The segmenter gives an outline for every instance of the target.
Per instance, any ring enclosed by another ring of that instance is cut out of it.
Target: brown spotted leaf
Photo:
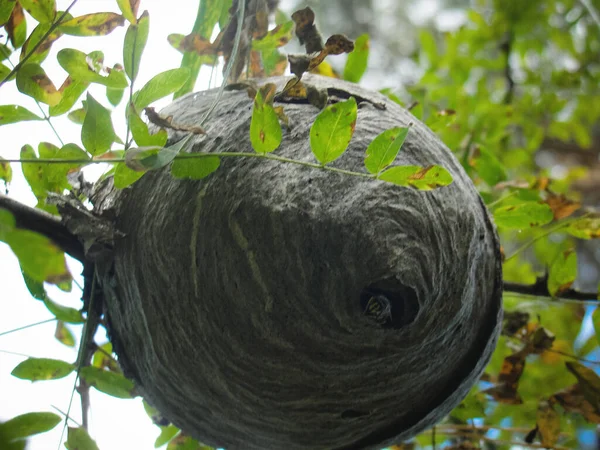
[[[593,423],[600,424],[600,411],[587,400],[582,391],[581,385],[578,383],[554,394],[550,399],[552,401],[556,401],[568,412],[581,414],[588,422]]]
[[[26,21],[23,9],[19,3],[16,3],[13,9],[9,19],[4,26],[10,40],[11,44],[15,49],[21,47],[24,43],[27,37],[27,28]]]
[[[38,101],[52,106],[58,104],[62,96],[48,77],[43,69],[39,64],[33,63],[28,63],[21,67],[18,72],[16,79],[17,87],[20,92],[33,98]]]
[[[102,12],[100,13],[92,13],[76,17],[62,23],[59,28],[65,34],[76,36],[100,36],[109,34],[116,28],[124,25],[125,21],[124,17],[118,14],[110,12]]]
[[[548,448],[552,448],[558,440],[560,433],[560,418],[558,414],[547,400],[541,400],[538,406],[536,422],[542,445]]]
[[[600,411],[600,377],[592,370],[575,361],[566,362],[567,369],[577,378],[581,391],[586,401],[590,403],[594,407],[595,411]]]
[[[55,332],[55,338],[60,342],[66,346],[71,347],[75,347],[75,339],[73,333],[66,327],[64,322],[58,320]]]
[[[209,40],[198,35],[198,34],[193,33],[186,36],[178,34],[172,34],[168,36],[168,42],[176,49],[182,52],[193,52],[199,55],[216,55],[218,51],[217,47],[212,44]]]
[[[117,0],[117,3],[125,19],[129,21],[132,25],[137,23],[137,14],[140,2],[140,0]]]
[[[595,239],[600,238],[600,217],[584,217],[586,218],[581,218],[569,224],[566,230],[569,234],[581,239]]]

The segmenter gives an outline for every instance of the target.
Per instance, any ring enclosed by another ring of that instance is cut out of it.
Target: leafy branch
[[[38,42],[26,54],[12,69],[3,80],[0,80],[0,87],[10,80],[12,76],[16,74],[22,66],[26,64],[27,62],[36,51],[55,30],[59,27],[63,20],[69,13],[70,9],[76,4],[78,0],[73,0],[72,2],[61,15],[57,20],[52,23],[47,31],[42,36]]]

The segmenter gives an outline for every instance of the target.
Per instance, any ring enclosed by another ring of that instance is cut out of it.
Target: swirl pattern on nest
[[[176,425],[206,444],[233,449],[376,449],[408,438],[444,417],[466,395],[483,370],[493,351],[501,323],[501,270],[498,240],[484,204],[458,162],[438,138],[411,114],[383,96],[338,80],[306,75],[306,83],[351,93],[386,106],[382,111],[368,102],[360,103],[354,137],[347,152],[333,166],[362,171],[365,149],[374,137],[390,127],[413,124],[396,164],[443,165],[455,178],[451,186],[427,192],[398,187],[387,183],[265,160],[248,158],[223,158],[219,170],[201,181],[174,180],[166,170],[147,174],[129,189],[113,193],[117,228],[127,235],[114,244],[114,271],[104,275],[107,311],[115,348],[127,375],[135,379],[143,395]],[[215,152],[238,151],[253,152],[247,135],[253,104],[244,91],[227,91],[206,128],[208,135],[196,138],[194,151]],[[309,104],[288,104],[284,107],[292,126],[276,153],[299,160],[312,161],[308,134],[318,110]],[[178,123],[197,124],[213,101],[215,90],[183,97],[162,112]],[[380,304],[370,303],[369,308],[390,308],[376,320],[364,310],[372,296],[382,296]]]

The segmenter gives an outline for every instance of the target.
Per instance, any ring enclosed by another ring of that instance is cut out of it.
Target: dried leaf
[[[550,207],[554,215],[554,219],[557,220],[565,218],[571,215],[581,207],[581,204],[582,203],[570,200],[562,194],[560,195],[548,192],[548,196],[545,201]]]
[[[292,14],[292,19],[296,26],[296,33],[301,45],[305,45],[306,52],[307,54],[319,52],[323,49],[323,44],[322,39],[314,23],[315,16],[314,11],[309,7],[297,11]]]

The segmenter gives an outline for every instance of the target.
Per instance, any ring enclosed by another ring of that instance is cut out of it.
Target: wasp
[[[371,318],[381,325],[392,323],[391,302],[387,297],[383,295],[372,295],[368,300],[365,307],[364,311],[364,315]]]

